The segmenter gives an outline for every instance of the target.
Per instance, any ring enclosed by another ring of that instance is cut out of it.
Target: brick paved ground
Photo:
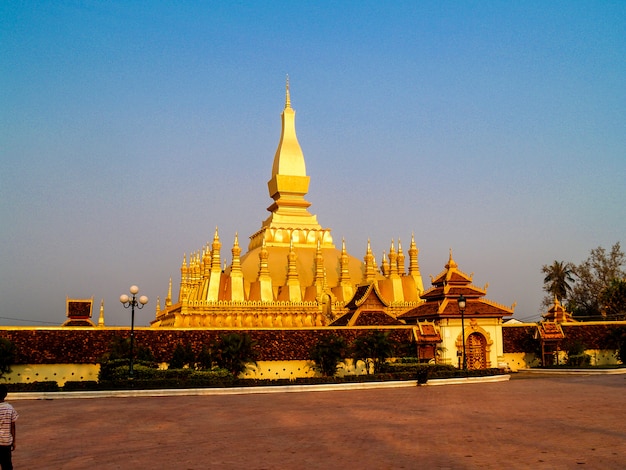
[[[19,413],[17,448],[13,455],[16,469],[182,469],[383,469],[400,468],[471,469],[475,468],[600,469],[626,469],[626,375],[565,377],[515,378],[508,382],[373,390],[189,397],[17,400],[13,402]]]

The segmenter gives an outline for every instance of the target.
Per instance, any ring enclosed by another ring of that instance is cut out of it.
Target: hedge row
[[[418,381],[422,383],[429,379],[464,377],[490,376],[502,374],[500,369],[487,369],[463,371],[448,365],[418,365],[390,363],[386,365],[385,372],[374,374],[351,375],[340,377],[304,377],[293,379],[235,379],[225,371],[198,372],[187,369],[167,370],[155,370],[154,374],[145,374],[145,370],[139,369],[137,377],[130,381],[127,376],[129,370],[125,369],[126,376],[114,380],[92,381],[69,381],[62,387],[53,381],[7,384],[10,392],[46,392],[69,391],[94,391],[140,389],[150,390],[164,389],[212,388],[299,385],[311,385],[401,381]]]

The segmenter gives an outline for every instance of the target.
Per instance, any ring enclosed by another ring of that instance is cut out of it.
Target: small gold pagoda
[[[248,251],[242,255],[237,234],[232,245],[230,266],[222,262],[222,244],[217,227],[211,244],[183,258],[178,299],[173,301],[171,277],[163,309],[158,301],[155,320],[151,322],[153,327],[196,327],[219,328],[225,327],[280,328],[324,326],[348,311],[346,307],[360,285],[375,283],[388,305],[388,313],[398,315],[419,304],[423,285],[418,263],[418,250],[412,235],[409,251],[408,272],[405,268],[405,256],[399,239],[397,245],[392,241],[388,256],[383,254],[382,269],[378,269],[368,240],[364,262],[348,254],[343,239],[339,250],[335,245],[329,228],[323,228],[309,211],[310,203],[304,198],[308,193],[310,178],[306,173],[305,159],[296,135],[294,110],[291,106],[289,83],[287,79],[285,107],[282,113],[282,131],[273,162],[271,178],[267,184],[272,202],[268,209],[270,215],[262,224],[260,229],[249,237]]]
[[[543,314],[544,321],[549,321],[557,323],[562,323],[577,322],[573,318],[572,314],[566,310],[566,309],[559,301],[559,300],[555,294],[553,304],[547,313]]]

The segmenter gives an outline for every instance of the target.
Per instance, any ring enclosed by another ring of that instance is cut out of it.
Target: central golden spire
[[[308,193],[309,178],[306,174],[306,167],[303,153],[297,139],[295,127],[295,112],[291,106],[288,77],[287,79],[285,107],[282,114],[282,127],[280,140],[273,161],[271,180],[268,183],[269,192],[275,203],[267,209],[274,213],[283,202],[287,205],[294,205],[307,208],[310,204],[302,198]]]
[[[291,242],[297,247],[305,247],[315,248],[318,238],[321,242],[323,248],[334,248],[329,229],[323,229],[319,224],[315,215],[311,214],[308,209],[311,204],[305,198],[309,188],[310,179],[307,175],[304,156],[296,135],[295,122],[295,111],[291,106],[289,79],[287,76],[285,96],[285,106],[281,115],[282,121],[281,135],[273,161],[271,178],[268,182],[268,190],[273,202],[267,209],[272,214],[263,222],[261,230],[251,236],[250,249],[260,247],[263,239],[268,247],[281,246],[288,247]]]

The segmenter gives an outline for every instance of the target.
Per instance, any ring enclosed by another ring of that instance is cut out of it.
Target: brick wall
[[[179,343],[191,345],[194,352],[199,353],[203,345],[209,345],[221,335],[235,332],[249,334],[253,340],[257,342],[258,360],[263,361],[290,360],[305,360],[309,358],[309,351],[322,335],[336,334],[345,338],[349,344],[358,336],[369,334],[374,328],[332,328],[281,330],[228,330],[135,328],[135,345],[150,348],[157,362],[169,362],[175,347]],[[5,327],[0,329],[0,337],[5,337],[12,341],[16,347],[17,354],[15,364],[52,364],[56,363],[93,364],[107,351],[114,337],[130,337],[129,328],[43,328]],[[391,340],[401,343],[409,343],[412,335],[411,327],[384,327],[379,330],[389,331]]]
[[[618,322],[609,322],[579,323],[561,324],[565,337],[562,344],[562,349],[568,349],[570,345],[579,342],[588,350],[597,349],[608,349],[609,339],[612,333],[619,328],[626,328],[626,322],[622,321]],[[523,324],[521,325],[503,326],[503,343],[504,353],[529,352],[533,352],[529,348],[529,339],[533,336],[536,331],[536,324]]]

